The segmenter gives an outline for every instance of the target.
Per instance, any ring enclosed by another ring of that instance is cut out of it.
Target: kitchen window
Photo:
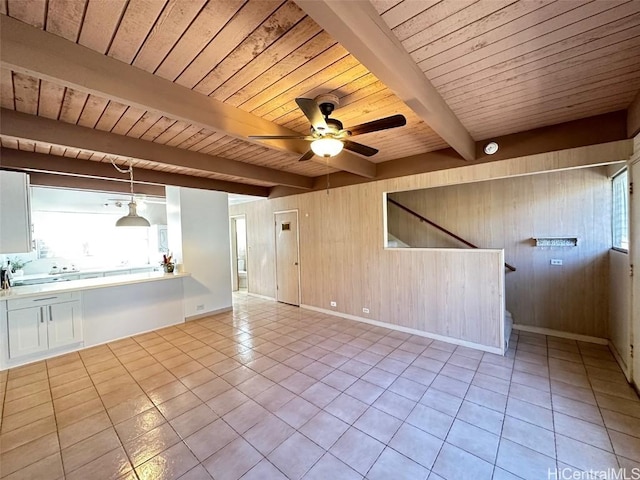
[[[625,169],[612,178],[612,245],[614,249],[627,252],[629,245],[629,214],[628,181],[628,171]]]
[[[91,263],[97,265],[142,264],[149,262],[149,255],[148,228],[118,228],[114,225],[119,215],[63,212],[53,212],[33,211],[34,235],[36,242],[37,258],[65,258],[78,262]]]

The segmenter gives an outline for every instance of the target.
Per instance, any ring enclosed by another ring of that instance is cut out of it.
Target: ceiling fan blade
[[[379,150],[359,143],[348,140],[343,140],[344,148],[359,154],[369,157],[375,155]]]
[[[310,149],[310,150],[300,157],[298,161],[305,161],[309,160],[314,156],[314,152]]]
[[[327,125],[318,105],[315,100],[304,98],[296,98],[295,100],[298,106],[302,111],[309,121],[314,129],[319,132],[325,132],[327,129]]]
[[[267,140],[290,139],[314,140],[314,138],[310,136],[304,135],[297,135],[299,136],[291,135],[287,136],[269,135],[252,135],[247,137],[251,139]]]
[[[399,127],[406,125],[406,119],[402,114],[398,114],[358,125],[347,129],[352,133],[352,136]]]

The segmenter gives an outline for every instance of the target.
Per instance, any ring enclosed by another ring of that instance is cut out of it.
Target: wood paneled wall
[[[275,298],[273,211],[298,209],[300,222],[301,287],[302,304],[330,310],[329,301],[337,301],[337,312],[363,317],[362,307],[369,308],[368,318],[392,324],[424,329],[434,333],[445,331],[447,335],[478,339],[489,344],[495,339],[495,332],[470,332],[466,330],[474,325],[489,325],[501,312],[497,302],[499,285],[494,282],[497,275],[487,274],[492,268],[501,268],[502,254],[491,252],[408,251],[385,250],[383,246],[383,193],[454,185],[600,164],[627,159],[633,146],[629,140],[585,147],[393,179],[317,192],[230,206],[230,215],[245,214],[247,219],[248,266],[248,291]],[[451,285],[455,301],[446,297],[445,291]],[[552,328],[561,329],[561,325],[553,324]]]
[[[230,207],[231,214],[245,213],[247,223],[248,291],[275,298],[275,242],[273,213],[280,210],[299,209],[301,284],[301,304],[453,338],[496,349],[500,349],[503,302],[502,250],[384,250],[383,245],[383,193],[373,183],[353,188],[344,188],[323,192],[279,199],[258,201]],[[330,307],[331,301],[337,302],[337,308]],[[363,308],[369,308],[369,314],[363,313]]]
[[[611,205],[610,200],[611,184],[604,166],[468,184],[395,193],[390,196],[397,201],[481,248],[504,248],[506,261],[516,267],[518,271],[506,273],[506,304],[516,323],[599,337],[607,337],[608,300],[609,296],[608,253],[610,246]],[[401,240],[413,247],[467,248],[460,243],[391,204],[388,211],[389,231]],[[578,247],[535,247],[532,237],[578,237]],[[551,259],[562,259],[563,266],[550,266]]]

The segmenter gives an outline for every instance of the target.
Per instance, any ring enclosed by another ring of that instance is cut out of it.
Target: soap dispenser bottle
[[[9,260],[6,265],[0,269],[0,289],[9,289],[11,286],[11,265]]]

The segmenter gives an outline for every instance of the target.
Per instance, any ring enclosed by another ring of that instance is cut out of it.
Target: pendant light
[[[149,227],[150,225],[148,220],[138,215],[136,210],[137,206],[134,199],[134,194],[133,187],[134,183],[133,176],[133,167],[131,161],[128,169],[124,170],[120,168],[111,160],[114,167],[121,173],[129,173],[130,177],[130,184],[131,200],[128,205],[129,211],[128,215],[126,215],[117,220],[116,227]]]

